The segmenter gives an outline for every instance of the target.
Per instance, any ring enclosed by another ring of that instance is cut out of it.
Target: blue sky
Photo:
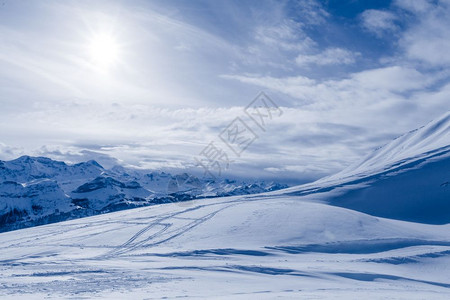
[[[195,158],[212,140],[221,143],[217,136],[236,117],[242,116],[244,107],[261,91],[265,91],[283,110],[283,115],[270,121],[265,132],[257,132],[258,138],[241,156],[234,159],[225,175],[307,181],[338,171],[398,135],[422,125],[449,110],[450,32],[450,2],[417,0],[373,1],[302,0],[292,1],[180,1],[20,1],[2,0],[0,7],[0,159],[11,159],[23,154],[42,155],[73,162],[95,158],[108,167],[116,163],[144,168],[194,170]]]

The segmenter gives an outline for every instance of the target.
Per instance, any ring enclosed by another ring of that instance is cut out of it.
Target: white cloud
[[[314,65],[322,65],[320,66],[328,65],[351,64],[355,62],[357,57],[360,56],[360,53],[356,53],[345,49],[339,48],[329,48],[318,54],[310,55],[305,55],[301,54],[297,56],[296,61],[297,65],[301,66]]]
[[[281,78],[266,76],[260,77],[240,75],[226,77],[288,95],[294,99],[301,110],[308,111],[308,119],[314,119],[318,122],[333,122],[366,129],[365,138],[392,134],[398,134],[412,129],[426,122],[430,119],[449,109],[448,102],[443,95],[450,97],[450,93],[445,86],[435,91],[427,90],[439,82],[446,72],[431,75],[422,73],[412,68],[397,66],[393,66],[354,73],[343,79],[337,80],[315,80],[302,76],[287,77]],[[431,98],[436,100],[430,102]]]
[[[446,1],[440,1],[434,5],[427,2],[418,2],[423,4],[418,8],[404,5],[405,3],[412,4],[408,1],[400,1],[397,3],[412,10],[415,16],[415,20],[410,24],[400,40],[400,44],[409,59],[417,60],[421,62],[435,67],[450,66],[450,17],[450,2]],[[422,9],[422,6],[426,6],[428,9]]]
[[[392,66],[388,67],[380,68],[369,70],[367,70],[353,74],[351,77],[355,89],[359,87],[370,90],[396,92],[402,93],[414,90],[420,90],[432,85],[441,76],[432,76],[428,74],[424,74],[413,68],[397,66]]]
[[[362,21],[365,28],[379,36],[380,36],[384,33],[389,31],[393,31],[397,29],[395,22],[397,18],[395,14],[391,12],[371,9],[364,11],[361,15]]]
[[[432,2],[428,0],[395,0],[394,3],[397,6],[407,10],[411,12],[418,13],[424,13],[432,9]]]
[[[300,21],[307,25],[318,25],[324,23],[329,16],[329,13],[325,10],[323,6],[319,1],[313,0],[297,0],[293,5],[293,9],[297,10],[297,14],[301,17]]]
[[[5,160],[9,160],[17,158],[17,157],[22,155],[24,152],[22,148],[16,147],[12,147],[0,142],[0,159]]]
[[[270,6],[266,8],[268,15],[259,16],[251,22],[250,31],[251,35],[248,40],[248,44],[241,46],[241,59],[239,63],[244,65],[245,72],[249,72],[249,68],[254,69],[258,72],[263,68],[272,70],[277,69],[287,71],[292,71],[296,69],[292,62],[299,53],[310,53],[317,50],[318,44],[306,31],[314,27],[322,25],[327,21],[329,14],[324,8],[320,1],[312,0],[298,0],[294,1],[277,1],[261,2],[262,7],[270,2]],[[343,56],[345,53],[330,53],[330,55],[334,54]],[[348,60],[347,56],[343,59]]]
[[[284,50],[288,50],[303,51],[308,50],[316,45],[314,41],[305,34],[302,29],[302,24],[295,22],[291,20],[286,20],[279,24],[268,26],[260,26],[256,27],[255,32],[255,36],[256,40],[261,42],[267,46],[279,48]]]
[[[387,101],[395,100],[399,94],[406,93],[416,90],[421,90],[427,88],[441,78],[440,74],[431,76],[410,68],[397,66],[388,67],[369,70],[354,73],[345,78],[338,80],[332,79],[319,81],[303,76],[298,76],[279,78],[267,76],[260,76],[233,75],[223,76],[226,78],[239,80],[239,81],[256,85],[289,95],[295,99],[299,99],[303,103],[313,104],[321,109],[337,106],[354,105],[361,105],[361,107],[386,100]]]

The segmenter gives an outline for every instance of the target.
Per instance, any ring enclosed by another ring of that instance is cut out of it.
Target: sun
[[[89,52],[90,58],[93,64],[99,67],[105,68],[113,65],[118,62],[119,56],[119,45],[117,41],[114,36],[106,33],[102,33],[94,35],[90,41],[88,48]]]

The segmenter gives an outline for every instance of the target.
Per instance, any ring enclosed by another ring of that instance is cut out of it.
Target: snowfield
[[[355,298],[366,297],[390,299],[448,299],[450,295],[450,225],[426,225],[383,219],[346,209],[305,201],[295,197],[240,197],[201,200],[180,204],[170,204],[130,210],[0,234],[0,295],[2,299],[38,299],[47,298],[92,299],[97,298],[120,299],[188,298],[272,299],[280,296],[284,298]]]
[[[262,194],[195,200],[133,209],[4,233],[0,234],[0,299],[176,299],[180,298],[203,299],[450,299],[450,163],[450,113],[440,119],[381,148],[361,162],[340,173],[310,184]]]

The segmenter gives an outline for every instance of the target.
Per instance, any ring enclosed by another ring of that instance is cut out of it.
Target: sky
[[[73,163],[93,159],[107,167],[118,164],[130,167],[178,172],[187,171],[201,174],[206,170],[197,163],[212,149],[222,152],[219,176],[270,179],[295,183],[308,182],[339,171],[362,158],[381,145],[440,116],[450,109],[450,1],[403,0],[385,1],[334,0],[322,1],[309,0],[283,1],[266,0],[76,1],[23,1],[0,0],[0,159],[7,160],[23,155],[44,156]],[[254,139],[237,155],[223,137],[237,120],[246,125]],[[262,128],[245,112],[262,91],[273,110]]]

